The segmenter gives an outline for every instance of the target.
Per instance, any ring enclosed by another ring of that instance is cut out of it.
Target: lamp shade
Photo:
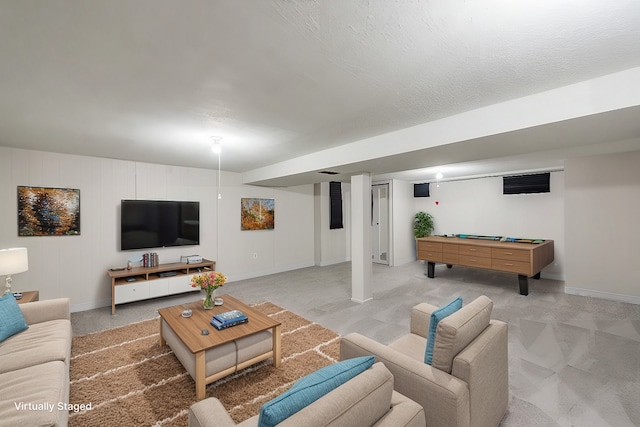
[[[0,275],[10,275],[24,272],[28,270],[28,255],[27,248],[11,248],[7,249],[0,249]]]

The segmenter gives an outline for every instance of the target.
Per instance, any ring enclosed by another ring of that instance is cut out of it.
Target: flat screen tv
[[[129,250],[192,245],[199,245],[199,202],[189,201],[125,200],[121,200],[121,250]]]
[[[430,197],[430,190],[429,183],[421,183],[419,184],[414,184],[414,198],[423,197]]]

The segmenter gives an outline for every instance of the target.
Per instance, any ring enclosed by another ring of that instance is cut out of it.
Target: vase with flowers
[[[227,279],[223,273],[214,271],[192,276],[191,281],[191,286],[194,288],[198,287],[205,291],[205,298],[203,302],[203,309],[210,309],[214,307],[215,290],[218,288],[223,286]]]

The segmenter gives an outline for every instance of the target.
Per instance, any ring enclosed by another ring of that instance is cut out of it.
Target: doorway
[[[371,217],[372,247],[372,262],[389,265],[390,256],[389,251],[389,224],[390,218],[389,187],[388,183],[372,184]]]

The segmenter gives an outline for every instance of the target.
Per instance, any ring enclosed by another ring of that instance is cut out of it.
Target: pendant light
[[[222,200],[221,191],[221,138],[216,136],[212,137],[214,142],[212,147],[212,151],[217,154],[218,158],[218,176],[217,185],[218,193],[217,198]]]

